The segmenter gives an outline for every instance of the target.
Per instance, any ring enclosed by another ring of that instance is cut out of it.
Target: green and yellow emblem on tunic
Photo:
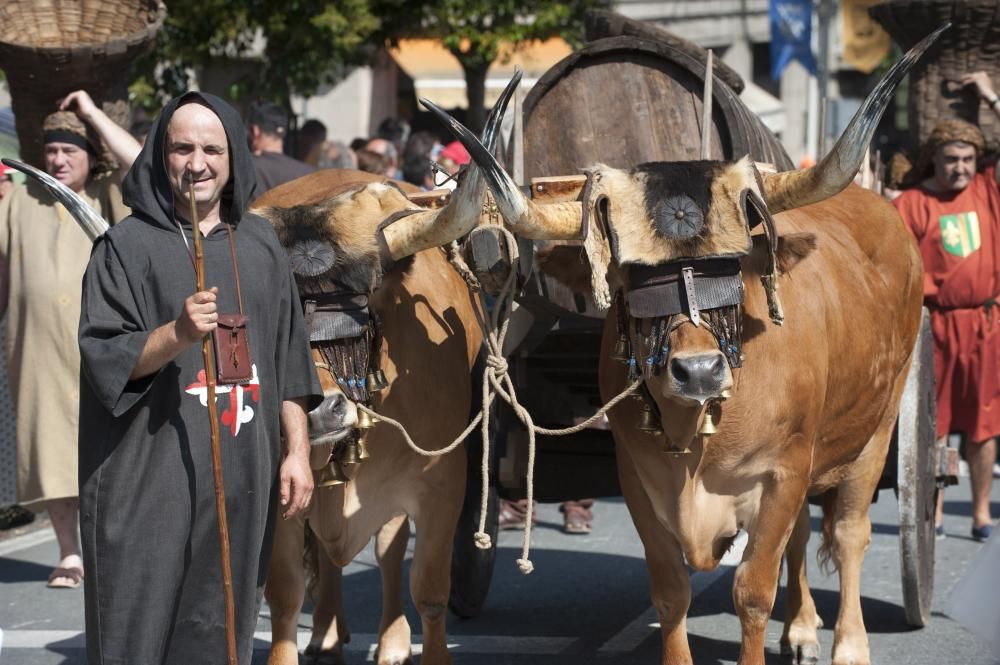
[[[963,258],[967,257],[980,248],[981,242],[978,215],[973,211],[948,215],[942,215],[939,219],[941,230],[943,248],[950,254]]]

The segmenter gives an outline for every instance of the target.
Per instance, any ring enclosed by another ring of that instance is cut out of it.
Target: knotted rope
[[[528,432],[527,507],[521,557],[516,561],[522,574],[530,574],[534,568],[529,556],[534,504],[534,468],[536,449],[536,434],[563,436],[578,433],[605,416],[608,411],[637,390],[642,382],[641,378],[637,379],[585,421],[563,429],[549,429],[535,425],[529,412],[519,403],[503,350],[513,304],[513,292],[519,255],[516,239],[512,233],[502,226],[497,226],[505,237],[508,259],[512,269],[497,299],[497,305],[491,314],[487,314],[483,289],[456,251],[448,252],[459,273],[466,279],[474,305],[473,309],[482,332],[487,354],[485,370],[483,374],[481,410],[457,438],[446,447],[436,450],[424,450],[412,440],[404,425],[361,404],[357,404],[358,409],[398,430],[412,451],[425,457],[438,457],[454,451],[479,424],[482,440],[480,519],[474,542],[479,549],[489,549],[492,545],[491,537],[485,532],[488,501],[490,448],[489,431],[490,409],[495,398],[498,394],[511,408]]]

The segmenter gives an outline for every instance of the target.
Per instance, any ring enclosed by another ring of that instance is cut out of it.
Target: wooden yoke
[[[578,201],[587,178],[585,174],[564,176],[544,176],[531,179],[530,195],[532,200],[538,203],[561,203]],[[423,207],[433,209],[440,208],[447,204],[452,190],[444,189],[431,190],[408,194],[408,199],[412,202]]]
[[[565,203],[579,201],[583,189],[587,180],[587,176],[583,174],[564,176],[545,176],[532,178],[530,191],[532,200],[539,204],[554,203]]]

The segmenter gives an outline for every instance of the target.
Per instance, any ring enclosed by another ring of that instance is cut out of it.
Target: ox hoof
[[[323,651],[312,645],[308,645],[303,653],[302,665],[346,665],[346,662],[341,652],[337,650],[331,650]]]
[[[819,662],[820,648],[819,644],[806,644],[792,645],[788,643],[782,643],[780,646],[780,651],[783,658],[795,665],[815,665]]]
[[[375,662],[379,665],[413,665],[412,655],[408,654],[404,656],[400,655],[393,657],[381,658],[380,649],[376,648],[374,655]]]

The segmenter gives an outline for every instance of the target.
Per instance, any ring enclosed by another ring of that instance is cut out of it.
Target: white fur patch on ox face
[[[656,265],[689,258],[740,257],[749,253],[751,246],[748,221],[741,203],[741,195],[745,189],[758,190],[752,161],[746,157],[734,163],[706,162],[650,163],[627,171],[598,164],[587,170],[593,177],[588,205],[592,223],[584,245],[592,270],[592,284],[597,304],[605,310],[610,303],[610,293],[620,286],[616,268],[628,264]],[[663,215],[681,208],[686,217],[686,224],[678,225],[664,223]],[[685,232],[671,235],[674,225]]]

